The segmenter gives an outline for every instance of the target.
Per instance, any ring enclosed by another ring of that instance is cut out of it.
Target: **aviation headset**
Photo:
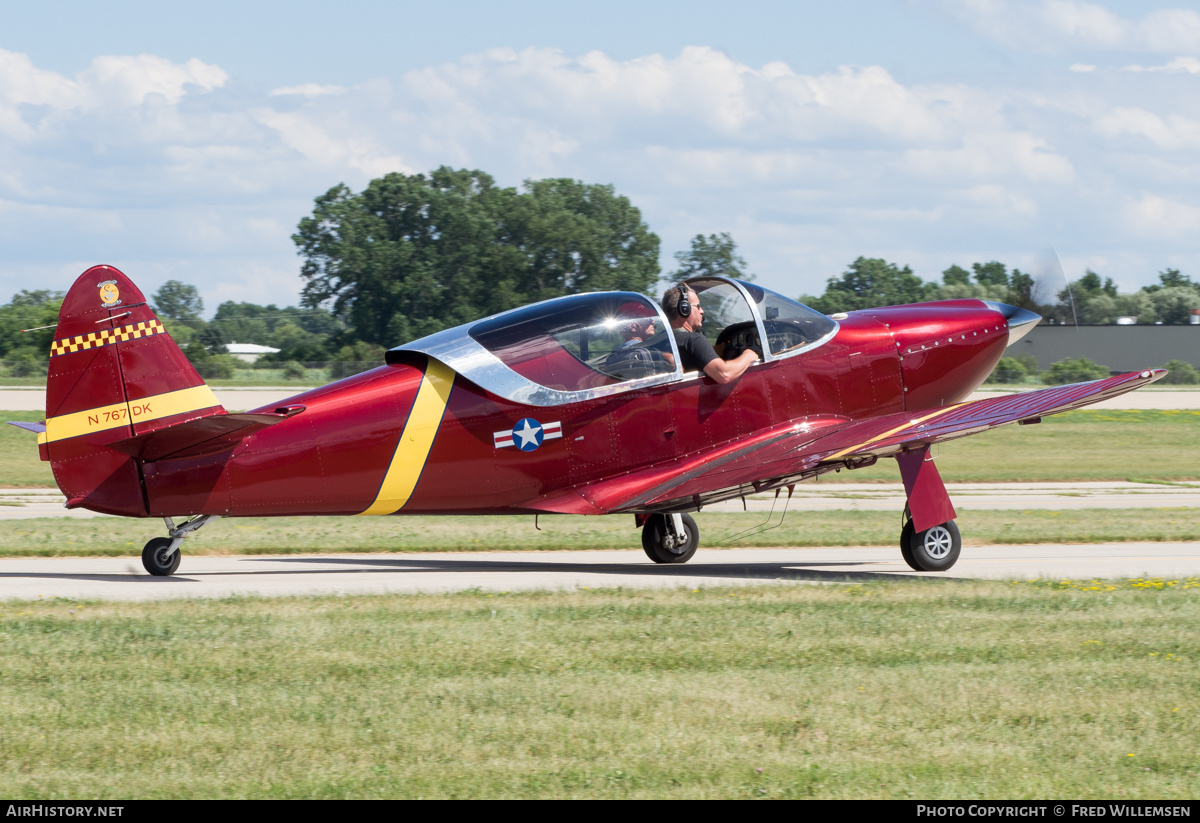
[[[687,296],[688,288],[686,284],[681,283],[678,287],[680,298],[677,308],[677,312],[680,317],[686,318],[690,315],[692,308]]]

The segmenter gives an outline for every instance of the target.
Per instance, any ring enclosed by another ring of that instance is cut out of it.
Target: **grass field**
[[[541,531],[535,530],[532,517],[289,518],[243,518],[219,520],[208,525],[184,544],[185,555],[432,551],[569,550],[640,548],[640,537],[632,516],[592,517],[541,517]],[[1172,509],[1097,509],[1050,511],[962,511],[957,520],[966,545],[1200,540],[1200,508]],[[727,539],[764,523],[767,513],[699,513],[702,547],[899,545],[900,512],[792,511],[778,528],[753,532],[735,540]],[[0,556],[137,556],[148,539],[165,534],[161,520],[38,518],[0,521]]]
[[[1082,411],[1047,417],[1041,425],[1007,427],[948,443],[939,447],[939,468],[946,482],[987,482],[1125,480],[1179,481],[1200,479],[1200,410],[1176,411]],[[0,488],[54,488],[54,483],[48,464],[39,461],[34,435],[11,426],[0,425]],[[819,482],[899,482],[899,474],[894,460],[883,460],[874,467],[823,476]],[[38,412],[0,412],[1,420],[32,421],[43,419]]]
[[[1113,583],[921,581],[686,591],[593,591],[559,594],[411,596],[113,604],[56,601],[0,606],[0,725],[0,793],[9,798],[230,797],[1195,798],[1200,792],[1199,738],[1200,580]]]

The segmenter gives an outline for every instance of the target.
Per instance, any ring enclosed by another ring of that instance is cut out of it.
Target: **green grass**
[[[1082,411],[1048,417],[1039,425],[1006,427],[937,446],[939,471],[947,482],[1093,481],[1137,479],[1145,481],[1200,480],[1200,411]],[[5,424],[0,427],[0,488],[54,488],[54,483],[48,464],[39,461],[34,435]],[[887,459],[870,468],[824,475],[818,483],[857,482],[900,482],[895,461]],[[32,421],[43,419],[37,412],[0,412],[0,419]]]
[[[7,421],[26,422],[37,422],[45,419],[45,413],[33,411],[0,411],[0,488],[56,488],[49,463],[40,461],[35,433],[7,425]]]
[[[535,530],[532,517],[258,518],[225,519],[212,522],[185,543],[185,554],[280,554],[303,553],[531,550],[536,551],[640,548],[640,536],[630,515],[606,517],[540,517],[541,531]],[[1147,541],[1184,541],[1200,539],[1200,508],[1124,509],[973,511],[961,511],[957,522],[967,545]],[[727,539],[764,523],[767,513],[702,513],[696,516],[704,548],[748,546],[772,547],[801,546],[899,545],[900,512],[792,511],[779,528],[755,532],[732,541]],[[146,540],[166,533],[160,520],[35,518],[0,521],[0,556],[138,556]]]
[[[1142,481],[1175,481],[1200,479],[1200,410],[1082,410],[1044,418],[1041,424],[1025,426],[1011,425],[933,447],[940,473],[946,482],[1021,482],[1118,481],[1136,478]],[[888,459],[870,468],[821,477],[820,482],[900,482],[896,461]]]
[[[0,791],[8,798],[677,797],[718,798],[1195,798],[1200,791],[1198,683],[1200,580],[1114,583],[923,581],[644,592],[615,590],[551,594],[337,597],[114,604],[56,601],[0,605],[0,727]]]

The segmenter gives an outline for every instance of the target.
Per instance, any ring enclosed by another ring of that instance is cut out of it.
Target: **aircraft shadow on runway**
[[[443,572],[466,573],[492,572],[505,573],[543,573],[547,572],[671,578],[710,578],[730,581],[743,580],[784,580],[818,582],[833,582],[910,579],[916,575],[912,572],[878,572],[856,571],[852,568],[868,565],[878,561],[848,561],[813,564],[762,562],[680,565],[557,563],[540,562],[449,559],[445,560],[407,559],[390,557],[370,558],[328,558],[282,557],[273,559],[285,563],[353,564],[361,568],[345,570],[350,573],[363,573],[363,566],[372,565],[371,572],[388,571],[402,573]],[[337,573],[328,568],[311,572],[269,572],[274,573]],[[258,574],[264,572],[248,572],[244,574]],[[836,571],[826,567],[839,567]]]
[[[595,575],[629,576],[688,579],[705,578],[727,582],[743,580],[772,580],[826,583],[913,579],[948,579],[944,576],[928,577],[911,572],[873,572],[853,569],[878,561],[822,562],[820,568],[794,563],[763,562],[681,565],[558,563],[458,559],[436,560],[389,557],[369,558],[317,558],[272,556],[270,562],[289,564],[320,564],[326,568],[263,569],[242,571],[213,571],[163,577],[134,573],[124,575],[42,572],[0,573],[0,578],[28,578],[97,581],[134,584],[183,582],[196,583],[207,577],[263,577],[279,575],[355,574],[372,573],[418,574],[436,572],[465,573],[495,572],[500,573],[569,573]],[[238,559],[246,561],[261,561],[261,556],[247,556]],[[332,565],[353,566],[353,568],[328,568]]]

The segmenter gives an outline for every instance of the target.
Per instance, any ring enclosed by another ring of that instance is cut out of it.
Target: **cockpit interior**
[[[583,392],[650,378],[656,383],[686,377],[675,368],[680,359],[667,319],[659,306],[643,295],[627,292],[568,295],[477,322],[468,328],[470,337],[518,375],[545,388],[563,392]],[[829,339],[837,329],[836,321],[757,284],[717,277],[686,280],[697,293],[705,314],[702,331],[722,358],[732,359],[747,348],[753,348],[762,359],[772,360],[797,354]]]

